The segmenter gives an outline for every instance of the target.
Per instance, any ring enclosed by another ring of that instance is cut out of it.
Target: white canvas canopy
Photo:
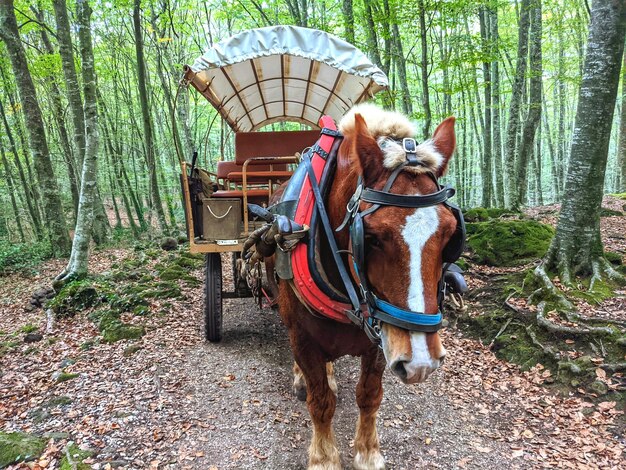
[[[248,30],[217,43],[190,66],[185,66],[185,79],[199,91],[220,113],[234,131],[253,131],[273,122],[282,121],[302,122],[317,129],[320,116],[328,114],[338,121],[351,106],[367,99],[388,86],[388,78],[362,52],[350,44],[323,31],[293,26],[277,26]]]

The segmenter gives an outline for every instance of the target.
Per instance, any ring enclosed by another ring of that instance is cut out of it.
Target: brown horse
[[[341,469],[340,458],[333,433],[332,422],[336,404],[336,390],[330,362],[344,355],[361,356],[361,375],[355,392],[360,413],[356,427],[354,469],[382,469],[385,465],[379,446],[376,424],[377,412],[383,396],[382,377],[386,365],[406,384],[423,382],[442,362],[446,353],[437,332],[428,333],[404,329],[383,322],[380,329],[381,347],[371,341],[359,327],[334,321],[311,314],[300,301],[288,283],[281,281],[278,287],[279,312],[288,330],[296,364],[294,388],[306,394],[308,407],[313,423],[313,435],[309,450],[309,469]],[[434,204],[428,207],[412,208],[385,206],[363,218],[367,282],[371,290],[378,298],[405,309],[428,314],[438,314],[440,283],[442,272],[442,251],[455,232],[457,221],[449,208],[442,204]],[[345,137],[338,151],[336,172],[326,204],[332,227],[339,227],[346,215],[346,207],[360,180],[365,187],[381,190],[393,172],[407,157],[396,140],[416,135],[416,129],[404,116],[369,105],[361,105],[354,108],[341,120],[339,127]],[[419,165],[405,167],[397,174],[389,191],[401,195],[424,195],[435,193],[439,188],[433,175],[438,178],[444,173],[455,147],[454,118],[447,118],[436,130],[432,139],[418,146]],[[348,230],[336,233],[337,247],[346,251],[352,248]],[[354,267],[349,262],[352,278],[358,282]],[[360,202],[360,210],[366,210],[371,204]],[[300,375],[300,369],[306,383],[306,392]]]

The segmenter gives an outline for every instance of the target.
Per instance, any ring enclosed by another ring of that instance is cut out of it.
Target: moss
[[[171,265],[159,273],[161,280],[168,281],[183,280],[192,284],[197,284],[198,280],[194,277],[189,274],[185,269],[177,265]]]
[[[83,463],[84,460],[94,455],[94,451],[82,450],[71,441],[63,452],[63,457],[60,464],[60,470],[90,470],[91,466],[87,464]],[[68,453],[71,460],[68,457]]]
[[[508,209],[502,208],[485,208],[479,207],[470,209],[464,212],[464,217],[467,222],[482,222],[487,221],[491,219],[497,219],[503,217],[520,217],[523,215],[519,212]]]
[[[23,326],[22,326],[19,331],[26,334],[31,333],[38,331],[39,328],[38,327],[31,324],[27,324]]]
[[[592,290],[588,290],[589,283],[589,279],[583,279],[581,282],[585,289],[577,290],[579,289],[573,289],[567,292],[568,296],[582,299],[589,303],[599,304],[605,300],[615,297],[615,288],[609,283],[601,281],[596,281]]]
[[[55,407],[68,405],[72,403],[73,401],[70,397],[66,396],[58,396],[49,400],[42,405],[43,407],[47,408],[51,408]]]
[[[136,353],[138,351],[142,349],[142,347],[136,343],[125,348],[123,352],[123,356],[125,357],[129,357]]]
[[[98,340],[97,338],[95,339],[91,339],[87,340],[81,344],[79,348],[80,348],[81,351],[87,351],[91,350],[94,346],[98,344]]]
[[[528,370],[540,363],[544,364],[550,360],[549,356],[530,342],[530,339],[525,332],[520,331],[516,334],[503,334],[494,340],[493,349],[498,357],[514,363],[519,364],[522,370]]]
[[[107,299],[104,292],[99,292],[93,280],[89,279],[84,279],[77,281],[73,281],[65,285],[47,305],[48,307],[52,309],[58,318],[63,318],[72,316],[81,311],[98,305]]]
[[[618,266],[623,264],[623,259],[621,254],[608,251],[604,253],[605,258],[612,264]]]
[[[76,373],[72,373],[60,372],[60,373],[56,375],[55,380],[56,383],[60,383],[75,379],[80,375]]]
[[[554,229],[547,225],[531,220],[494,220],[467,225],[471,227],[471,234],[468,238],[468,245],[475,255],[478,262],[493,266],[514,266],[541,257],[546,253],[554,233]]]
[[[0,431],[0,469],[15,463],[33,460],[42,454],[46,445],[46,440],[33,435],[19,432],[9,433]]]
[[[0,357],[4,356],[10,352],[15,348],[20,345],[20,342],[13,340],[9,340],[11,341],[0,342]]]
[[[614,193],[609,195],[620,199],[626,200],[626,193]]]

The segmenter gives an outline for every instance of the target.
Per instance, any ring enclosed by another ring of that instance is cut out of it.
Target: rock
[[[76,360],[72,358],[66,358],[62,360],[60,364],[60,368],[63,369],[67,367],[76,363]]]
[[[25,335],[24,339],[24,343],[32,343],[40,341],[43,339],[43,335],[42,335],[38,333],[29,333]]]
[[[603,382],[599,380],[595,381],[589,385],[588,390],[590,392],[592,392],[600,396],[606,395],[608,392],[608,386]]]
[[[626,336],[622,336],[616,340],[617,344],[621,346],[626,346]]]
[[[32,312],[38,308],[38,306],[33,304],[31,300],[31,303],[27,304],[24,308],[25,311],[28,312]]]
[[[0,431],[0,469],[15,463],[33,460],[41,455],[46,445],[46,440],[31,434],[18,432],[8,433]]]
[[[177,249],[178,247],[178,242],[175,238],[171,237],[166,237],[161,240],[161,241],[160,245],[163,250],[168,251],[172,251]]]
[[[93,456],[96,452],[89,450],[84,450],[80,448],[72,442],[70,442],[63,452],[63,457],[60,464],[60,470],[90,470],[91,466],[82,462],[86,459]]]

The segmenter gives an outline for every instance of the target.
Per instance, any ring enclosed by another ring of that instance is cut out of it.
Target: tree
[[[71,242],[66,226],[66,221],[61,201],[60,194],[50,156],[46,133],[41,111],[37,97],[37,93],[28,67],[25,53],[20,38],[12,0],[0,0],[0,38],[5,42],[10,57],[19,91],[24,114],[26,118],[30,147],[39,184],[42,190],[44,211],[52,250],[56,257],[66,256],[70,251]]]
[[[542,93],[542,13],[541,0],[534,0],[532,5],[530,35],[530,84],[528,114],[523,126],[522,134],[515,165],[515,178],[511,187],[510,206],[518,210],[526,200],[527,188],[527,170],[533,154],[536,133],[541,117]]]
[[[626,50],[623,55],[622,74],[622,86],[621,109],[620,122],[618,156],[617,154],[618,183],[617,187],[619,192],[626,192]]]
[[[57,282],[82,277],[87,274],[88,264],[89,244],[94,223],[97,197],[97,157],[99,136],[98,129],[97,100],[95,67],[91,36],[91,9],[87,0],[77,0],[78,32],[82,65],[83,91],[84,96],[85,136],[85,149],[82,170],[81,185],[77,219],[70,260],[65,270],[57,278]]]
[[[624,280],[613,269],[603,256],[603,249],[600,233],[600,213],[611,129],[619,81],[621,61],[626,33],[626,4],[621,0],[595,0],[592,8],[587,51],[584,63],[583,81],[581,87],[562,206],[554,239],[542,263],[535,271],[544,288],[553,293],[557,292],[547,272],[556,271],[564,285],[572,285],[574,275],[591,276],[590,289],[593,289],[595,283],[605,277]]]
[[[150,189],[152,198],[152,205],[156,212],[159,223],[162,230],[166,230],[167,226],[159,189],[157,175],[157,165],[154,150],[154,139],[152,121],[148,99],[145,64],[140,16],[141,6],[141,0],[134,0],[133,19],[136,55],[137,61],[137,78],[143,122],[144,139],[146,160],[148,165]]]

